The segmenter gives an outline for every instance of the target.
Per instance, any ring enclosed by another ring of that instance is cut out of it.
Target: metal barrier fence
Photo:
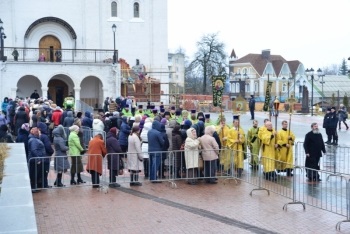
[[[88,127],[83,126],[79,129],[82,131],[83,135],[83,141],[84,145],[83,148],[86,148],[88,145],[90,141],[95,135],[100,134],[101,134],[106,146],[106,132],[102,130],[95,130]],[[68,137],[70,133],[69,127],[64,127],[65,132],[67,136],[66,142],[67,140],[68,142]]]
[[[28,165],[31,187],[34,192],[45,189],[52,188],[59,188],[68,187],[69,185],[80,186],[84,186],[88,185],[94,188],[105,188],[105,183],[100,183],[100,175],[102,182],[106,181],[105,174],[106,170],[102,155],[96,154],[84,154],[86,155],[63,156],[34,157],[28,160]]]
[[[335,175],[350,175],[350,147],[344,146],[326,145],[326,154],[321,157],[320,162],[320,169],[330,172]],[[304,166],[306,157],[305,152],[303,146],[303,142],[297,142],[295,145],[295,165],[300,166]],[[332,176],[334,175],[329,175]]]

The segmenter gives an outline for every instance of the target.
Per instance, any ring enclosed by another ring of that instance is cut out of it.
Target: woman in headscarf
[[[69,156],[70,154],[72,161],[71,170],[71,179],[70,183],[71,185],[79,183],[85,183],[81,178],[81,177],[80,173],[84,171],[81,154],[85,153],[83,147],[82,147],[78,136],[79,128],[77,125],[73,125],[68,129],[70,130],[70,134],[68,139],[69,151]],[[75,175],[76,172],[77,174],[77,179],[78,177],[77,183],[74,179]]]
[[[58,187],[62,187],[66,186],[62,183],[62,174],[66,172],[70,167],[67,155],[67,151],[69,150],[65,143],[67,138],[66,135],[64,128],[61,124],[58,127],[54,129],[52,133],[53,133],[54,139],[53,141],[55,150],[55,156],[54,167],[57,173],[57,177],[55,182],[54,185]]]
[[[122,153],[117,136],[119,131],[116,127],[112,127],[108,133],[107,134],[106,139],[106,143],[107,153],[108,153],[107,158],[109,173],[110,182],[109,187],[120,187],[120,184],[116,183],[116,177],[118,176],[119,172],[122,168],[122,162],[120,162],[120,153]]]
[[[192,185],[196,185],[197,183],[198,172],[199,162],[199,156],[200,142],[197,137],[196,131],[195,129],[191,127],[186,131],[187,135],[187,137],[185,143],[185,160],[187,172],[189,180],[188,179],[188,184]]]

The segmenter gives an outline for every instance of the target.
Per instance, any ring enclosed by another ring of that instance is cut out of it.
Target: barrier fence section
[[[98,154],[86,154],[84,155],[58,156],[37,157],[33,157],[28,160],[28,166],[31,185],[33,192],[36,192],[40,190],[51,188],[59,188],[68,187],[68,185],[75,186],[84,186],[89,185],[96,189],[105,186],[99,181],[106,181],[105,174],[106,169],[104,167],[103,156]]]
[[[344,146],[326,145],[326,154],[321,157],[320,162],[320,169],[331,172],[330,176],[339,175],[350,175],[350,147]],[[300,166],[304,166],[306,157],[305,152],[303,146],[303,142],[297,142],[295,146],[295,165]]]
[[[101,134],[106,146],[106,132],[102,130],[95,130],[88,127],[83,126],[79,129],[82,131],[83,137],[83,141],[84,145],[83,148],[86,148],[89,144],[90,140],[96,135],[99,134]],[[68,141],[68,137],[70,133],[69,127],[64,127],[64,129],[66,133],[67,137],[66,141]]]

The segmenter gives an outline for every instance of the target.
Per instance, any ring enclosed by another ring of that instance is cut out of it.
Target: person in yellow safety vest
[[[170,111],[170,113],[171,119],[175,119],[176,115],[175,114],[176,111],[174,110],[176,109],[175,106],[171,106]]]
[[[252,169],[258,169],[259,165],[259,154],[261,146],[261,142],[258,136],[259,129],[257,120],[253,120],[253,126],[248,130],[247,135],[247,141],[248,147],[250,151],[251,155],[250,166],[251,164]]]
[[[277,138],[277,134],[273,128],[272,127],[272,123],[268,120],[265,124],[266,130],[261,131],[260,129],[258,134],[262,144],[262,164],[263,166],[265,179],[273,181],[277,180],[277,176],[275,171],[276,167],[275,164],[276,156],[276,152],[278,149]]]
[[[221,145],[221,148],[219,160],[220,165],[224,166],[224,168],[220,168],[220,170],[223,169],[226,171],[230,169],[230,164],[228,163],[224,164],[225,159],[230,157],[230,151],[227,147],[227,141],[230,129],[226,123],[226,119],[225,116],[221,115],[223,116],[219,116],[218,120],[218,124],[216,126],[216,131],[219,136],[220,141]]]
[[[130,117],[132,117],[132,113],[129,109],[129,106],[124,106],[126,107],[122,110],[123,116]]]
[[[178,123],[181,125],[183,125],[184,120],[182,114],[181,116],[181,111],[176,111],[175,114],[175,119],[177,122]]]
[[[143,116],[145,114],[143,110],[143,105],[138,105],[138,109],[135,114],[135,115],[139,115]]]

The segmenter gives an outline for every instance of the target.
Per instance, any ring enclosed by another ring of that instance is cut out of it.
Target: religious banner
[[[226,76],[212,76],[212,81],[213,99],[213,106],[217,107],[217,106],[221,107],[222,103],[222,98],[225,87]]]
[[[268,111],[269,109],[269,105],[271,98],[271,91],[272,83],[274,82],[268,82],[266,89],[265,102],[263,107],[263,111]]]

